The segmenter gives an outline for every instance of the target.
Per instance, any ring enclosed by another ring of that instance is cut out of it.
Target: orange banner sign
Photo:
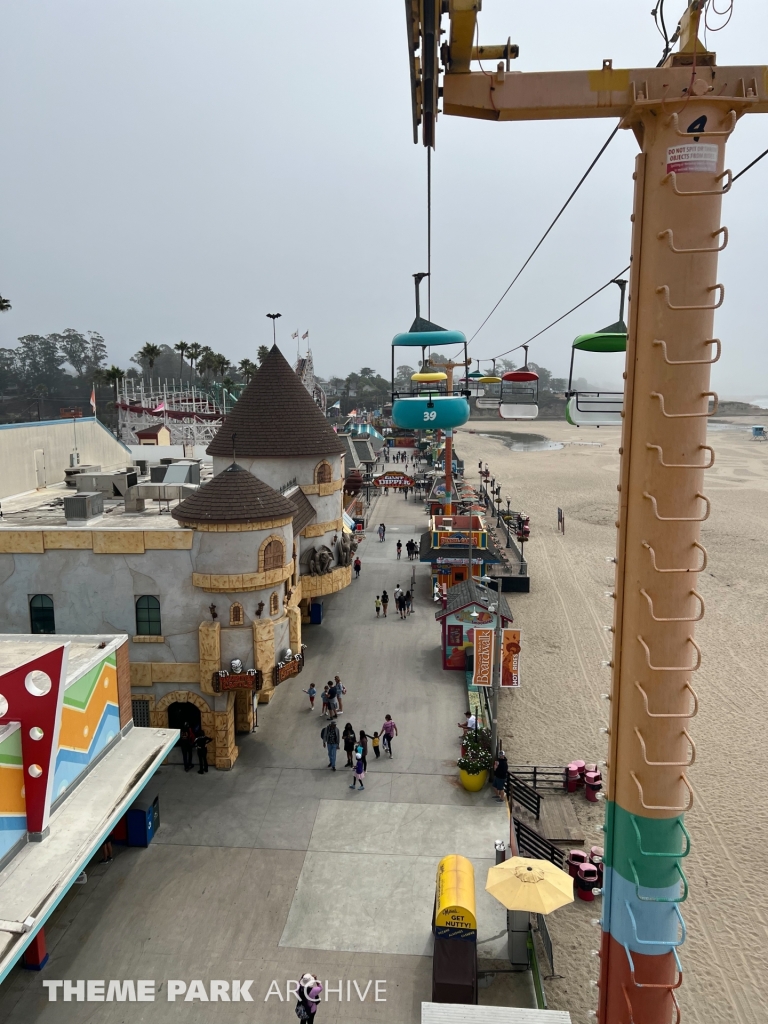
[[[475,628],[473,632],[474,644],[474,658],[473,683],[477,686],[491,686],[493,673],[494,635],[494,630],[489,628]]]
[[[501,686],[520,687],[520,678],[519,661],[521,648],[520,639],[521,634],[519,629],[505,628],[502,632],[501,677]]]

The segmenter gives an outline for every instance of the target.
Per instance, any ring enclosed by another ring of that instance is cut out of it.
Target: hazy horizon
[[[0,109],[3,126],[0,292],[14,307],[0,318],[0,346],[12,348],[23,334],[46,334],[70,327],[103,333],[111,361],[125,368],[143,343],[199,342],[238,361],[273,339],[267,312],[280,312],[277,343],[289,359],[296,351],[291,332],[308,330],[317,369],[324,378],[371,366],[388,377],[390,340],[413,320],[413,272],[426,269],[426,153],[412,142],[404,10],[401,3],[372,6],[340,0],[330,10],[301,0],[291,5],[201,0],[73,0],[69,2],[7,0],[1,14]],[[432,320],[473,335],[614,126],[616,121],[497,123],[441,116],[433,162],[433,241]],[[488,358],[522,342],[628,264],[635,138],[622,130],[510,295],[469,349],[474,358]],[[509,34],[521,49],[515,70],[595,68],[610,56],[616,67],[653,66],[662,50],[646,0],[593,0],[586,12],[563,0],[533,6],[486,0],[479,22],[481,43],[504,42]],[[768,394],[768,361],[760,313],[768,157],[735,184],[722,206],[731,241],[719,264],[727,299],[715,319],[724,354],[713,370],[713,386],[729,395]],[[617,319],[618,293],[612,287],[532,345],[529,358],[567,377],[571,340]],[[728,28],[711,39],[721,64],[765,62],[768,7],[736,5]],[[727,164],[737,172],[766,147],[766,116],[747,115],[729,143]]]

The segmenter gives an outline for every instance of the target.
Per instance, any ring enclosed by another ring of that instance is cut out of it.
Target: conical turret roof
[[[207,523],[219,524],[257,522],[294,516],[298,511],[296,505],[234,462],[225,470],[206,483],[172,510],[172,516],[182,524]]]
[[[264,360],[207,449],[209,456],[271,458],[341,454],[343,446],[322,412],[317,406],[297,375],[275,345]],[[233,452],[232,434],[236,434]]]

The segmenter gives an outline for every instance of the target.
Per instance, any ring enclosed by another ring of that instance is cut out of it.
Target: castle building
[[[5,503],[0,527],[0,594],[6,614],[5,631],[21,633],[127,633],[130,637],[131,695],[135,724],[177,728],[186,721],[200,725],[214,741],[208,751],[216,768],[230,769],[238,756],[236,733],[253,729],[257,701],[269,702],[282,678],[301,667],[302,624],[308,622],[311,599],[336,592],[351,583],[351,538],[343,524],[344,446],[278,349],[274,346],[207,449],[213,460],[213,478],[170,508],[170,516],[157,509],[130,511],[121,500],[105,500],[103,513],[80,521],[66,520],[54,488]]]

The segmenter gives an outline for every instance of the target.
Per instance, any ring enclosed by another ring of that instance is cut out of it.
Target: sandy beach
[[[727,1020],[747,1024],[764,1020],[768,887],[763,872],[763,843],[768,837],[768,812],[764,806],[766,665],[768,650],[768,542],[763,531],[768,520],[768,444],[751,440],[748,421],[710,425],[709,439],[717,458],[706,479],[713,512],[702,528],[710,564],[698,583],[708,611],[696,634],[705,658],[695,681],[701,704],[692,729],[698,756],[690,775],[697,799],[686,820],[692,836],[692,851],[686,862],[691,894],[683,909],[689,936],[680,953],[685,973],[679,996],[684,1020],[701,1024]],[[606,741],[598,729],[607,722],[607,705],[600,697],[610,686],[609,671],[600,665],[609,654],[611,607],[603,592],[612,584],[617,498],[619,428],[577,429],[564,422],[538,421],[532,424],[472,421],[458,433],[455,447],[465,462],[467,481],[478,483],[478,460],[485,461],[515,508],[531,514],[531,539],[526,549],[531,579],[530,595],[510,595],[516,622],[523,631],[522,689],[501,695],[500,726],[510,763],[563,764],[576,757],[593,762],[606,756]],[[598,929],[590,921],[599,916],[599,905],[577,902],[549,917],[558,978],[545,982],[550,1009],[570,1009],[574,1024],[586,1024],[596,1003]],[[576,805],[590,845],[601,845],[602,807],[580,799]],[[504,436],[536,433],[564,447],[537,451],[512,451]],[[557,532],[557,507],[566,513],[565,537]]]

